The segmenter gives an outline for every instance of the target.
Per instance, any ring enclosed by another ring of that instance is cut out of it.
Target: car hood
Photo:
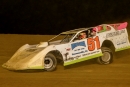
[[[37,56],[39,56],[41,51],[42,51],[46,48],[44,47],[42,47],[42,46],[38,44],[39,45],[29,45],[27,44],[23,46],[8,60],[8,61],[2,65],[3,67],[11,70],[19,70],[28,69],[29,67],[28,66],[31,61],[35,58],[36,61],[38,58]]]

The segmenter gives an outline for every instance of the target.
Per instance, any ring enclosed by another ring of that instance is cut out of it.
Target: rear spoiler
[[[110,24],[111,26],[118,30],[120,30],[126,28],[128,24],[129,23],[125,22],[124,23],[112,24]]]

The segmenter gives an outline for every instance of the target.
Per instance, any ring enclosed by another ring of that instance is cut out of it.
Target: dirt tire
[[[56,68],[57,64],[57,60],[55,56],[51,53],[48,53],[44,59],[44,69],[47,71],[54,71]]]
[[[97,58],[98,63],[100,64],[104,64],[105,65],[109,64],[113,62],[113,54],[110,48],[104,47],[101,48],[103,55],[103,56]]]

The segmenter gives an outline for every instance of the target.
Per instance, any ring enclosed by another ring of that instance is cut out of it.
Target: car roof
[[[79,29],[75,29],[63,32],[60,34],[71,34],[81,32],[85,30],[91,29],[89,28],[77,28]]]
[[[67,31],[60,33],[63,34],[70,34],[82,32],[82,31],[87,30],[94,28],[94,27],[89,27],[87,28],[80,28]],[[95,26],[96,27],[99,26],[108,25],[110,24],[103,24]]]

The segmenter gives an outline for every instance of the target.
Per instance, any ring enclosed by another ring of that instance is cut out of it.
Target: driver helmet
[[[85,39],[87,35],[86,34],[85,32],[81,32],[79,35],[79,39]]]

